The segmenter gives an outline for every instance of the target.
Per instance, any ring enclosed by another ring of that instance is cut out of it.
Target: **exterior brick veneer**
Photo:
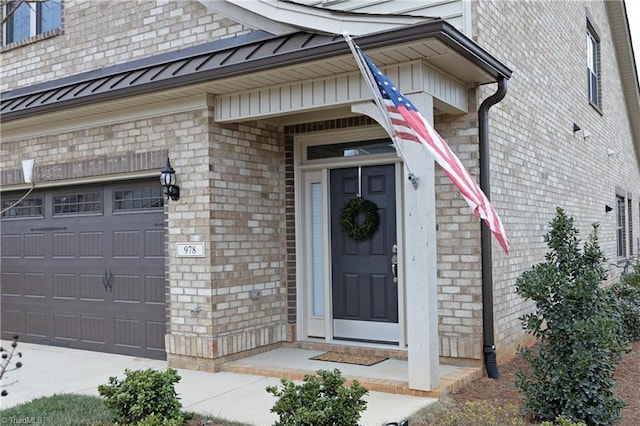
[[[204,107],[99,125],[85,125],[32,138],[3,140],[0,149],[0,185],[7,186],[22,183],[21,159],[36,158],[35,181],[58,185],[116,180],[134,174],[147,177],[158,173],[169,155],[181,188],[181,201],[166,203],[167,352],[170,365],[213,371],[226,361],[295,341],[297,309],[293,137],[299,134],[374,124],[368,117],[353,117],[279,127],[265,120],[230,124],[214,123],[212,108]],[[558,205],[565,208],[585,237],[592,222],[599,222],[602,246],[608,258],[611,278],[619,276],[616,254],[616,214],[605,212],[604,205],[614,205],[617,188],[632,195],[633,235],[640,236],[640,178],[604,2],[507,2],[473,1],[474,40],[514,70],[506,98],[490,109],[491,197],[504,222],[512,245],[509,257],[492,241],[496,343],[500,360],[514,353],[517,345],[526,340],[518,318],[530,308],[514,293],[515,278],[543,258],[546,248],[543,237]],[[63,30],[2,51],[2,91],[10,90],[246,33],[250,30],[212,12],[196,1],[166,2],[136,2],[134,7],[105,7],[97,1],[64,0],[65,16]],[[438,325],[440,357],[461,364],[477,364],[482,357],[482,310],[480,224],[447,177],[436,165]],[[435,126],[475,177],[479,178],[478,127],[477,111],[481,102],[495,91],[495,85],[468,88],[469,114],[450,115],[435,111]],[[588,104],[585,76],[586,13],[596,22],[601,37],[603,102],[600,112]],[[175,243],[202,242],[206,250],[204,258],[177,258]],[[588,140],[572,130],[573,122],[593,134]],[[620,153],[609,157],[608,149]]]

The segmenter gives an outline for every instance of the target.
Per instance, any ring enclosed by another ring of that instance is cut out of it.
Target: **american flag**
[[[469,173],[443,139],[413,105],[379,69],[358,49],[359,53],[364,60],[379,90],[394,132],[399,139],[419,143],[426,147],[440,166],[458,189],[476,216],[484,220],[505,252],[509,254],[509,246],[506,232],[500,218],[492,205],[473,177]]]

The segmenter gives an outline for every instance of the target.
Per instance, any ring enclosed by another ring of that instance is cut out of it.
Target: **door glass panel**
[[[323,270],[324,266],[322,245],[323,237],[322,192],[320,183],[310,183],[310,205],[311,245],[311,261],[312,265],[311,269],[312,281],[312,316],[324,316],[324,277]]]
[[[307,160],[312,160],[342,157],[350,157],[367,155],[395,153],[395,149],[390,139],[379,139],[373,140],[323,145],[312,145],[307,147]]]

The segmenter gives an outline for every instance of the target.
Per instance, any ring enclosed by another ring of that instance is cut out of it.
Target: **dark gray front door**
[[[395,165],[382,165],[356,168],[332,169],[330,176],[332,288],[334,331],[334,338],[371,341],[398,342],[398,288],[393,279],[392,266],[393,247],[396,243],[396,234]],[[364,199],[374,202],[377,206],[380,219],[379,228],[371,239],[357,242],[345,235],[340,224],[340,214],[346,202],[357,196],[360,190]]]
[[[89,186],[35,191],[19,206],[8,211],[2,217],[1,297],[2,309],[2,339],[8,339],[14,333],[19,333],[21,341],[155,358],[165,358],[164,341],[166,317],[164,262],[164,220],[162,191],[155,179],[149,182]],[[3,194],[3,205],[22,194]]]

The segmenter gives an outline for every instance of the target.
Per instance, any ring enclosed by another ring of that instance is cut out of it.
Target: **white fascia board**
[[[349,13],[343,13],[276,0],[241,0],[207,1],[199,0],[203,3],[211,3],[213,9],[220,9],[221,3],[230,3],[264,19],[268,19],[293,28],[330,34],[341,34],[346,31],[353,35],[359,35],[402,27],[427,21],[431,18],[408,16],[398,16]],[[247,19],[241,16],[234,17],[229,17],[235,20]]]
[[[638,71],[636,67],[634,51],[631,38],[630,29],[625,3],[612,1],[606,3],[611,31],[613,36],[613,40],[622,84],[625,97],[625,101],[629,118],[632,135],[634,142],[638,166],[640,169],[640,84],[638,78]]]
[[[230,2],[222,0],[197,0],[209,10],[212,10],[221,14],[234,21],[250,27],[256,29],[262,30],[274,35],[281,35],[299,31],[299,28],[287,25],[253,12],[249,9],[244,7],[240,7]]]

